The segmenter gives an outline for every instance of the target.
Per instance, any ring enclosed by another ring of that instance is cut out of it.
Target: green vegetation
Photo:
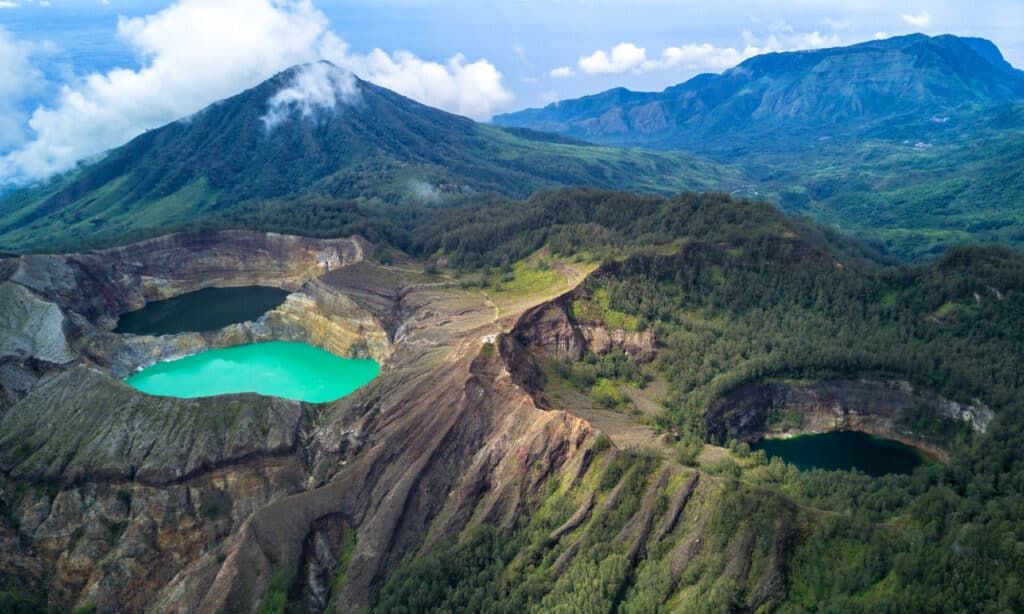
[[[36,251],[163,234],[175,228],[210,226],[225,219],[246,220],[290,210],[286,229],[307,236],[344,223],[355,207],[388,217],[395,208],[431,209],[472,194],[497,194],[523,199],[538,190],[571,184],[667,193],[685,189],[724,189],[741,182],[738,170],[688,154],[605,148],[529,131],[500,129],[427,107],[360,80],[358,104],[342,105],[328,116],[289,120],[269,130],[260,119],[271,96],[295,76],[290,70],[252,89],[208,107],[185,122],[175,122],[143,134],[100,160],[41,186],[6,195],[0,202],[0,249]]]
[[[942,439],[950,449],[950,463],[922,465],[911,474],[870,478],[862,474],[796,470],[737,444],[730,451],[707,447],[701,489],[682,517],[683,528],[632,560],[628,538],[617,538],[640,508],[663,460],[650,454],[617,452],[606,439],[593,444],[603,454],[573,487],[554,483],[510,532],[484,526],[442,539],[424,552],[412,553],[381,589],[380,611],[549,611],[559,607],[588,611],[647,611],[659,607],[689,611],[723,611],[764,605],[758,586],[778,557],[784,557],[786,584],[763,594],[784,596],[781,610],[1019,610],[1023,607],[1024,511],[1024,393],[1024,256],[1008,247],[955,247],[929,264],[900,268],[879,262],[871,250],[801,220],[787,219],[765,203],[713,193],[665,197],[577,188],[539,193],[522,202],[484,195],[408,207],[328,198],[269,203],[237,218],[230,210],[217,220],[225,226],[299,231],[307,226],[329,235],[361,234],[387,248],[462,270],[514,294],[546,287],[554,264],[580,258],[603,266],[587,281],[569,309],[577,324],[597,321],[653,330],[662,345],[656,362],[642,367],[619,351],[553,367],[557,375],[601,404],[619,407],[624,384],[643,385],[656,369],[667,383],[666,418],[681,439],[675,444],[677,460],[693,466],[707,439],[724,444],[732,434],[710,430],[703,414],[709,403],[744,383],[768,378],[801,379],[871,376],[901,378],[955,400],[986,403],[998,416],[983,435],[946,425],[931,407],[914,408],[909,423]],[[676,578],[667,575],[670,553],[699,532],[703,545]],[[550,537],[593,494],[598,513],[554,543]],[[196,414],[215,427],[251,410],[227,404],[219,411]],[[287,603],[289,581],[276,577],[265,605]],[[673,489],[654,496],[655,521],[664,514]],[[613,495],[621,498],[617,506],[601,507]],[[783,424],[795,418],[783,413],[773,419]],[[40,462],[57,450],[42,450]]]
[[[598,288],[586,298],[574,301],[570,306],[569,316],[572,320],[582,322],[599,322],[609,327],[630,330],[640,330],[642,322],[638,317],[611,308],[608,292],[602,288]]]
[[[985,242],[1024,246],[1024,161],[1019,153],[1024,146],[1024,132],[1015,128],[992,133],[972,131],[977,124],[967,121],[962,133],[945,134],[928,149],[914,149],[912,142],[869,140],[856,143],[827,144],[817,147],[813,157],[799,155],[752,158],[749,167],[764,169],[752,173],[766,196],[788,213],[811,215],[817,220],[856,235],[907,261],[938,255],[949,245],[967,242]]]
[[[559,492],[557,483],[526,523],[510,534],[486,525],[472,527],[460,537],[447,537],[421,556],[410,556],[384,586],[374,610],[382,612],[608,612],[623,595],[632,575],[626,552],[626,544],[614,539],[640,507],[641,500],[659,464],[655,458],[636,453],[623,453],[602,468],[591,469],[586,476],[587,485],[568,493]],[[606,515],[597,516],[572,534],[582,545],[560,574],[553,571],[567,548],[565,543],[553,544],[548,536],[572,515],[573,509],[595,482],[603,497],[608,497],[612,488],[618,488],[619,505]]]
[[[799,429],[802,425],[802,415],[798,412],[794,410],[773,409],[768,418],[768,422],[769,426],[783,431]]]
[[[0,588],[0,614],[35,614],[49,611],[43,600],[25,594],[15,588],[9,589]]]
[[[703,75],[655,94],[619,89],[494,118],[498,124],[532,127],[606,144],[692,152],[740,167],[750,181],[733,189],[766,197],[790,213],[805,214],[863,238],[901,258],[911,260],[935,256],[947,246],[971,241],[1024,245],[1024,157],[1024,73],[1005,63],[997,47],[987,40],[949,36],[929,37],[917,34],[845,47],[757,56],[720,75]],[[615,116],[621,125],[609,130],[603,118]]]
[[[598,406],[610,409],[614,409],[620,407],[628,402],[628,398],[617,388],[614,382],[608,379],[601,378],[592,386],[590,394],[591,398]]]
[[[289,597],[295,582],[295,571],[291,569],[282,569],[274,574],[268,587],[266,595],[260,605],[259,614],[284,614],[289,601]]]
[[[953,399],[1002,407],[1015,403],[1020,391],[1022,348],[1006,341],[1024,333],[1019,315],[1024,309],[1024,257],[1006,248],[954,248],[934,264],[910,269],[836,267],[833,261],[786,241],[770,241],[748,246],[740,259],[713,247],[692,247],[673,257],[637,258],[619,265],[610,273],[589,279],[586,287],[608,294],[610,307],[651,323],[664,348],[656,365],[670,383],[667,405],[679,424],[699,437],[705,436],[702,415],[709,403],[742,384],[768,377],[855,377],[865,373],[903,378]]]
[[[588,390],[600,383],[609,396],[619,400],[621,394],[617,391],[612,395],[608,389],[612,382],[628,383],[641,388],[650,381],[650,374],[632,358],[620,350],[616,350],[602,356],[598,356],[589,352],[585,353],[580,361],[573,363],[554,362],[552,366],[555,374],[565,380],[578,391]]]
[[[952,455],[949,464],[926,464],[909,475],[868,476],[845,472],[799,471],[736,444],[727,456],[716,456],[706,468],[719,479],[741,483],[733,501],[715,501],[713,513],[736,535],[748,518],[733,519],[734,507],[768,523],[748,533],[754,541],[780,534],[768,511],[800,506],[800,536],[788,559],[792,586],[782,610],[1014,610],[1024,606],[1018,571],[1023,568],[1024,519],[1021,515],[1024,435],[1024,349],[1016,341],[1024,336],[1024,256],[1010,249],[993,247],[954,248],[930,264],[907,268],[876,264],[867,251],[800,221],[786,220],[760,204],[710,195],[669,199],[568,190],[532,197],[521,212],[526,220],[540,214],[555,231],[544,235],[552,255],[567,256],[583,250],[604,262],[601,273],[588,279],[570,310],[578,322],[616,317],[652,327],[663,347],[654,365],[668,384],[666,407],[679,433],[678,460],[692,465],[710,431],[702,414],[708,403],[744,383],[769,378],[813,380],[829,377],[897,377],[956,400],[989,404],[999,417],[982,436],[939,418],[934,407],[916,407],[910,418],[916,429],[945,441]],[[514,586],[528,596],[554,594],[577,607],[608,611],[655,603],[690,611],[739,607],[750,595],[730,580],[725,559],[712,557],[691,565],[678,586],[667,581],[653,560],[630,567],[611,550],[599,550],[575,571],[545,572],[561,550],[529,556],[528,540],[517,533],[461,538],[434,552],[472,562],[450,574],[418,606],[460,609],[454,604],[508,603],[513,610],[555,606],[543,596],[516,601]],[[556,374],[601,402],[615,403],[614,385],[645,373],[623,355],[611,354],[553,367]],[[466,264],[535,253],[530,222],[483,251],[473,252],[468,241],[447,243],[445,253]],[[385,589],[385,596],[407,583],[413,587],[442,564],[430,558],[431,563],[409,563]],[[628,472],[612,469],[593,486],[605,494]],[[526,522],[529,528],[553,509],[550,501]],[[780,412],[773,420],[796,427],[797,417]],[[447,241],[468,236],[450,226]],[[580,591],[584,577],[592,580],[589,591]],[[558,243],[562,236],[578,236],[575,242]]]
[[[340,595],[344,587],[347,575],[348,567],[354,554],[356,546],[356,531],[346,527],[345,530],[342,550],[335,567],[335,574],[330,588],[332,600],[328,603],[327,612],[336,611],[338,607],[336,600],[338,595]]]

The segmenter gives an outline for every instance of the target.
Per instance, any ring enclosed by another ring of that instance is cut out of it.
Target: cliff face
[[[994,415],[987,407],[963,405],[939,397],[926,391],[917,390],[905,381],[856,380],[831,380],[807,383],[773,382],[747,384],[713,403],[704,415],[710,437],[720,443],[732,438],[754,442],[762,437],[844,430],[857,430],[901,441],[923,449],[941,458],[945,457],[942,436],[916,429],[912,423],[916,416],[923,416],[932,424],[943,422],[964,424],[975,431],[984,431]]]
[[[57,321],[40,333],[6,340],[14,365],[29,370],[0,421],[0,573],[61,606],[96,604],[98,611],[252,611],[266,598],[270,581],[282,571],[302,571],[290,587],[315,612],[330,600],[353,608],[370,604],[379,586],[405,553],[421,545],[426,535],[443,536],[480,521],[511,527],[532,506],[547,478],[577,471],[593,438],[589,424],[564,413],[540,411],[509,369],[515,358],[503,352],[480,353],[485,339],[503,336],[520,314],[498,321],[484,295],[424,281],[414,274],[362,263],[359,241],[322,242],[252,233],[224,233],[199,237],[175,236],[117,250],[72,256],[26,256],[6,265],[8,290],[36,321]],[[382,362],[381,376],[355,393],[334,403],[315,405],[245,394],[197,399],[151,398],[117,380],[145,364],[203,350],[266,339],[304,340],[341,354],[371,356]],[[255,283],[296,290],[283,305],[259,320],[208,333],[152,337],[108,333],[119,312],[153,299],[210,286]],[[355,540],[343,587],[329,587],[348,534]]]
[[[633,331],[616,328],[610,328],[601,324],[585,324],[577,326],[579,331],[591,351],[600,356],[619,349],[641,363],[651,362],[656,357],[657,349],[657,342],[653,331],[649,329],[642,331]]]
[[[652,330],[633,331],[609,327],[600,322],[572,322],[567,314],[566,305],[576,295],[575,291],[537,307],[525,313],[515,333],[521,341],[534,352],[547,358],[569,362],[578,361],[586,349],[600,356],[619,349],[641,363],[651,362],[657,355],[657,340]]]

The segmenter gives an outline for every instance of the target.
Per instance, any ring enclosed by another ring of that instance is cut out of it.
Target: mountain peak
[[[0,221],[0,246],[49,245],[55,241],[127,234],[156,224],[164,227],[221,217],[237,207],[249,210],[291,199],[374,199],[394,203],[472,192],[494,192],[523,198],[538,189],[563,185],[669,189],[720,189],[734,182],[734,173],[691,155],[634,152],[628,156],[563,137],[524,130],[500,130],[422,104],[364,80],[327,61],[294,66],[241,93],[211,105],[192,116],[146,132],[98,161],[45,185],[6,196],[6,213]]]
[[[789,137],[801,144],[818,135],[842,136],[882,129],[890,122],[926,121],[936,114],[945,115],[1024,99],[1024,74],[1007,63],[995,45],[984,39],[912,34],[842,47],[762,54],[717,75],[702,75],[658,93],[630,92],[621,88],[536,109],[496,116],[495,124],[544,130],[598,143],[687,150],[716,154],[723,146],[733,148],[738,143],[761,142],[775,150]]]
[[[347,106],[357,103],[360,99],[363,82],[351,72],[325,60],[316,62],[296,65],[271,79],[275,91],[267,100],[267,111],[260,119],[270,131],[296,113],[303,118],[313,117],[321,112],[333,110],[340,105]]]

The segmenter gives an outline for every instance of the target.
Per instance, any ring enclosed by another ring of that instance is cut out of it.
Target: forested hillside
[[[805,214],[868,240],[906,261],[934,256],[950,245],[972,241],[1024,245],[1020,152],[1024,126],[1020,104],[1024,97],[1024,73],[1008,64],[991,41],[963,37],[911,35],[839,48],[759,55],[719,75],[703,75],[655,94],[619,89],[494,118],[497,124],[546,130],[600,143],[692,152],[743,168],[751,182],[743,190],[767,198],[789,213]]]
[[[619,541],[658,479],[660,461],[636,452],[594,479],[600,494],[623,480],[622,509],[587,529],[571,554],[545,540],[585,502],[586,489],[548,499],[526,525],[511,533],[481,529],[442,543],[408,562],[383,590],[381,611],[433,611],[484,607],[498,611],[545,611],[565,603],[589,611],[649,611],[656,603],[692,611],[725,611],[758,602],[759,588],[733,567],[749,564],[750,579],[782,555],[789,570],[780,611],[976,610],[1007,611],[1024,606],[1021,578],[1024,519],[1021,515],[1024,436],[1024,355],[1017,340],[1024,334],[1024,257],[1011,248],[955,248],[933,263],[912,268],[881,266],[812,227],[793,223],[764,204],[713,195],[664,198],[595,191],[564,190],[535,196],[523,206],[522,230],[501,241],[469,219],[461,228],[454,224],[417,250],[450,253],[461,263],[498,265],[490,283],[500,283],[501,264],[543,244],[557,257],[601,258],[605,263],[571,302],[570,316],[653,331],[662,346],[654,365],[642,366],[622,354],[591,355],[556,369],[580,391],[596,393],[602,382],[643,384],[658,375],[669,384],[662,427],[677,437],[678,460],[691,465],[708,434],[705,410],[712,401],[748,382],[770,379],[897,378],[956,400],[990,406],[998,417],[982,435],[925,407],[908,415],[906,427],[949,447],[950,462],[926,464],[912,474],[874,478],[851,472],[799,471],[735,445],[729,457],[706,469],[719,476],[699,525],[708,547],[681,579],[671,575],[674,540],[647,552],[647,561],[633,568],[627,545]],[[750,563],[737,562],[735,535],[754,539]]]
[[[0,200],[0,250],[38,250],[79,242],[141,234],[161,234],[172,226],[203,221],[240,207],[247,210],[270,201],[308,197],[341,198],[400,205],[432,204],[456,195],[493,193],[522,198],[539,189],[565,185],[584,185],[665,193],[686,189],[729,189],[744,182],[738,170],[691,155],[600,147],[526,130],[496,128],[425,106],[324,63],[292,68],[247,91],[214,104],[192,116],[145,133],[97,161],[39,187],[13,193]],[[319,107],[275,106],[275,95],[311,78],[352,82]],[[319,232],[315,226],[294,229],[301,234]]]

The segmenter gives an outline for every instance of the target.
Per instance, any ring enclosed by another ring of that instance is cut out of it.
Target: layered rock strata
[[[98,611],[254,611],[267,599],[270,582],[282,572],[305,570],[291,585],[314,612],[330,601],[351,608],[366,606],[405,553],[422,545],[426,536],[451,534],[476,521],[511,526],[532,506],[549,476],[576,474],[594,437],[590,425],[563,412],[540,411],[508,367],[509,351],[482,352],[486,338],[508,349],[507,335],[520,313],[498,320],[485,295],[421,278],[419,274],[362,263],[360,241],[319,242],[269,235],[224,233],[199,237],[175,236],[121,249],[76,256],[25,256],[3,265],[15,295],[30,294],[35,319],[64,318],[42,336],[11,340],[20,365],[49,358],[71,358],[47,371],[33,370],[0,419],[0,574],[59,606],[96,606]],[[146,396],[117,380],[144,364],[203,350],[270,338],[304,340],[341,354],[370,356],[383,362],[380,377],[355,393],[332,403],[316,405],[245,394],[191,400]],[[282,306],[260,319],[209,333],[150,337],[112,334],[117,313],[141,303],[213,285],[272,285],[295,291]],[[325,578],[334,576],[345,532],[353,533],[355,544],[342,587],[329,587]]]

